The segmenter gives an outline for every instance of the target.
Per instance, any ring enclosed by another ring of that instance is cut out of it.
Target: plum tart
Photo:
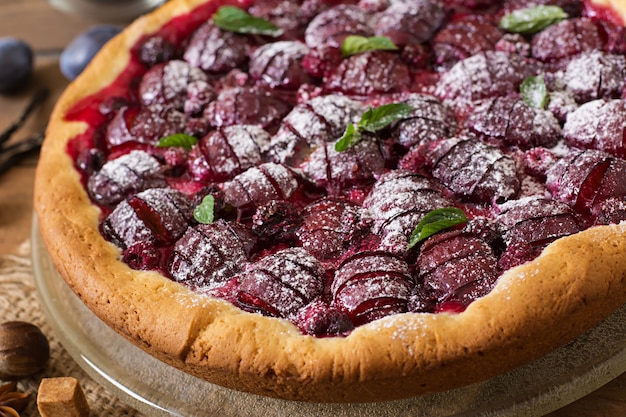
[[[439,0],[174,0],[131,24],[102,49],[83,74],[67,88],[52,114],[36,177],[35,205],[44,242],[62,278],[97,316],[146,352],[181,370],[225,387],[290,400],[325,402],[384,401],[447,390],[496,376],[549,353],[598,323],[626,301],[626,41],[619,8],[570,0]]]

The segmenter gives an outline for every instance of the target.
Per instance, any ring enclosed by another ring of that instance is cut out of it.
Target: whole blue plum
[[[13,92],[22,87],[31,76],[33,69],[33,52],[30,46],[23,41],[19,39],[11,37],[0,38],[0,93],[8,93]]]
[[[63,51],[60,57],[60,69],[63,75],[70,81],[75,79],[85,68],[101,48],[107,42],[121,31],[120,26],[106,25],[100,25],[91,28],[81,34],[71,41]]]

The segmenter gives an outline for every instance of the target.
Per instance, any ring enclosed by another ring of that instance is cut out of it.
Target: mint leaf
[[[407,250],[413,248],[416,244],[441,231],[457,225],[467,223],[468,219],[462,210],[454,207],[446,207],[433,210],[425,215],[416,227],[411,235]]]
[[[214,211],[215,199],[213,195],[209,194],[203,198],[201,203],[195,208],[193,213],[195,220],[202,224],[209,224],[213,223],[214,219]]]
[[[388,37],[380,36],[367,37],[355,35],[350,35],[345,38],[342,44],[341,49],[342,56],[346,57],[368,51],[377,50],[397,50],[398,48]]]
[[[531,107],[539,109],[543,109],[547,106],[548,100],[548,92],[543,76],[530,76],[525,78],[520,87],[520,90],[523,101]]]
[[[198,139],[192,136],[183,133],[179,133],[164,137],[158,140],[156,147],[182,147],[189,151],[198,141]]]
[[[516,10],[502,17],[500,23],[500,27],[508,32],[524,34],[532,34],[542,30],[549,26],[562,20],[568,17],[567,13],[561,8],[557,6],[547,5],[540,5],[532,7]]]
[[[335,144],[335,151],[340,152],[344,151],[353,146],[360,141],[361,135],[356,129],[353,123],[349,123],[343,135]]]
[[[362,132],[375,133],[395,121],[406,117],[413,109],[413,107],[404,103],[390,103],[392,104],[383,105],[376,108],[369,107],[367,111],[363,113],[356,127],[350,122],[343,135],[335,145],[336,152],[342,152],[355,145],[362,139]]]
[[[392,104],[383,105],[376,108],[369,108],[363,115],[358,125],[358,129],[374,133],[384,128],[393,122],[401,119],[407,116],[413,109],[413,107],[405,103],[390,103]]]
[[[217,11],[213,17],[214,24],[222,29],[233,32],[245,34],[255,34],[276,37],[282,35],[282,30],[272,23],[261,18],[256,17],[237,7],[233,6],[221,6]]]

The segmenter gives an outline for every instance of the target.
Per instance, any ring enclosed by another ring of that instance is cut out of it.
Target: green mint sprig
[[[217,11],[213,17],[214,24],[222,29],[236,33],[247,34],[264,35],[274,37],[280,36],[283,32],[279,27],[264,19],[256,17],[237,7],[233,6],[221,6]]]
[[[156,147],[181,147],[187,150],[191,150],[191,149],[199,140],[193,136],[182,133],[178,133],[161,138],[157,141]]]
[[[343,57],[346,57],[368,51],[377,50],[398,50],[398,47],[388,37],[382,36],[377,36],[367,37],[356,35],[349,35],[344,40],[341,47],[341,52]]]
[[[370,133],[375,133],[397,120],[404,118],[413,110],[413,107],[405,103],[391,103],[374,108],[370,107],[362,116],[356,127],[353,123],[349,123],[342,137],[335,143],[335,149],[338,153],[344,151],[355,145],[361,140],[363,131]]]
[[[214,213],[215,199],[213,195],[209,194],[204,197],[202,201],[194,210],[193,215],[195,220],[202,224],[209,224],[213,223],[214,219]]]
[[[441,231],[458,225],[467,223],[468,219],[463,211],[455,207],[446,207],[442,208],[436,209],[426,214],[418,224],[412,233],[407,248],[408,251],[420,242]]]
[[[520,87],[520,92],[524,102],[531,107],[539,109],[545,109],[548,103],[548,99],[549,95],[543,76],[530,76],[525,78]]]
[[[540,31],[555,23],[568,18],[568,14],[560,7],[551,5],[538,5],[533,7],[516,10],[502,17],[500,23],[500,27],[505,30],[512,33],[528,34],[532,34]]]

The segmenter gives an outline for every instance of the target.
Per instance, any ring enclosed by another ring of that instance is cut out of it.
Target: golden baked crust
[[[388,400],[445,390],[486,379],[538,358],[579,335],[626,302],[626,225],[600,226],[559,240],[548,246],[536,260],[510,270],[500,277],[494,290],[459,314],[408,313],[387,317],[359,327],[345,338],[318,338],[302,335],[298,329],[287,321],[244,312],[226,302],[199,295],[157,273],[132,270],[120,260],[120,250],[102,237],[98,229],[99,209],[92,205],[66,150],[69,140],[85,130],[85,124],[65,121],[63,116],[79,100],[109,85],[128,64],[130,49],[142,35],[156,31],[173,17],[186,13],[206,0],[173,0],[151,14],[136,21],[102,50],[78,79],[69,86],[57,104],[51,117],[37,172],[35,187],[35,206],[42,235],[55,266],[73,290],[98,317],[143,350],[175,367],[220,385],[259,394],[288,399],[322,402],[355,402]]]

